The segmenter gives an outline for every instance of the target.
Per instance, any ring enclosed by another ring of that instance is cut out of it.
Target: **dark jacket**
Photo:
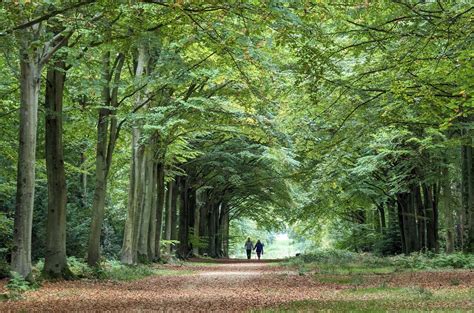
[[[265,246],[261,243],[256,243],[255,248],[257,253],[258,252],[263,252],[263,247]]]

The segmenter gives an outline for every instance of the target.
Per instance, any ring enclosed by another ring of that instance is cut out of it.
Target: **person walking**
[[[257,255],[259,261],[261,257],[262,254],[263,256],[263,250],[264,244],[262,244],[260,240],[257,240],[257,244],[256,242],[254,249],[256,250],[256,253]]]
[[[245,243],[244,247],[246,251],[247,255],[247,259],[251,260],[251,255],[252,251],[254,248],[253,243],[250,238],[249,236],[247,240]]]

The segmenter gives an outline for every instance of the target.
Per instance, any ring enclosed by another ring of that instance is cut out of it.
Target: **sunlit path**
[[[311,274],[302,275],[293,269],[280,266],[274,261],[221,260],[215,261],[196,259],[181,265],[163,266],[168,272],[164,275],[153,276],[133,282],[94,281],[88,280],[64,282],[48,282],[38,291],[28,292],[25,300],[4,303],[0,302],[0,311],[33,311],[50,312],[92,311],[109,311],[132,312],[155,311],[218,312],[228,311],[239,312],[262,308],[275,308],[305,300],[312,303],[304,309],[326,308],[334,303],[344,309],[344,303],[361,301],[361,306],[372,305],[372,301],[383,301],[389,296],[385,293],[373,293],[369,296],[352,292],[353,286],[336,280],[328,275],[325,280],[317,279]],[[396,291],[395,298],[404,287],[409,292],[414,279],[422,285],[435,286],[440,290],[434,294],[442,294],[451,288],[449,281],[456,279],[461,283],[458,289],[458,300],[453,299],[451,304],[444,302],[432,302],[429,307],[449,307],[453,305],[459,308],[469,308],[473,303],[465,300],[466,286],[474,284],[474,274],[464,271],[455,272],[421,273],[402,273],[394,275],[368,275],[358,288],[373,288],[389,278],[394,281],[387,288],[394,286]],[[404,307],[394,302],[385,308]],[[410,301],[406,302],[412,308],[418,305]]]

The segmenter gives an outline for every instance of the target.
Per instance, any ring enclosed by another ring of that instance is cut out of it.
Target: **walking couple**
[[[258,258],[260,261],[261,255],[263,255],[263,250],[264,244],[262,244],[260,240],[257,240],[257,242],[254,247],[254,245],[250,238],[249,236],[247,240],[245,243],[244,247],[246,251],[247,255],[247,259],[251,259],[251,256],[252,250],[255,250]]]

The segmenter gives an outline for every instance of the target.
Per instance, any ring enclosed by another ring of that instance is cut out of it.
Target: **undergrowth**
[[[354,253],[342,250],[319,250],[311,253],[303,254],[289,259],[283,264],[298,268],[298,273],[305,273],[313,269],[324,274],[341,274],[345,275],[371,273],[372,274],[385,274],[405,270],[424,270],[447,269],[474,269],[474,254],[469,254],[455,253],[451,254],[415,253],[408,255],[401,255],[389,257],[380,257],[375,255],[369,254]]]
[[[23,299],[23,295],[26,291],[37,290],[40,286],[39,281],[34,281],[32,282],[25,279],[17,272],[10,272],[10,278],[8,282],[5,286],[8,292],[2,295],[3,300],[18,300]]]
[[[68,265],[70,270],[77,279],[95,279],[104,280],[127,281],[137,280],[153,275],[172,275],[175,271],[160,269],[154,267],[148,264],[132,265],[126,265],[122,264],[117,260],[103,260],[98,267],[91,267],[87,265],[87,263],[80,259],[73,257],[68,257]],[[41,259],[36,265],[34,269],[35,276],[40,276],[45,263]]]

